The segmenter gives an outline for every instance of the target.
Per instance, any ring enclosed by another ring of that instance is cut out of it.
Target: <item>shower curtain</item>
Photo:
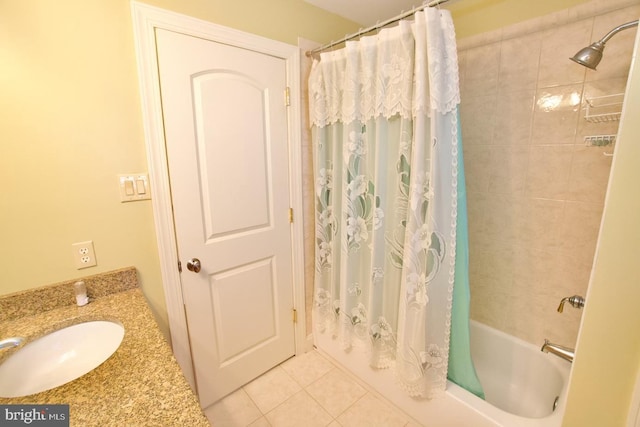
[[[313,64],[309,80],[309,98],[314,150],[316,216],[316,269],[313,317],[314,334],[330,334],[347,351],[359,351],[367,355],[372,368],[393,368],[400,386],[412,396],[431,398],[439,396],[445,389],[449,363],[455,363],[466,387],[481,395],[481,389],[471,362],[468,343],[468,289],[456,290],[456,302],[453,298],[454,286],[468,286],[466,265],[456,260],[457,245],[466,244],[466,211],[460,212],[459,189],[464,193],[458,113],[459,98],[457,57],[453,24],[449,12],[429,8],[415,14],[414,21],[401,20],[398,26],[380,31],[377,35],[347,42],[343,49],[324,53]],[[455,342],[456,358],[449,354],[453,333]],[[460,224],[464,225],[463,239],[456,233]],[[452,307],[455,303],[454,314],[463,318],[452,321]]]

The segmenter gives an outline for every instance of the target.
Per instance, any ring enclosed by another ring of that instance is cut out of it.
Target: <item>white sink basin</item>
[[[119,323],[108,321],[89,321],[67,327],[53,332],[37,339],[27,344],[9,357],[0,366],[0,397],[15,397],[31,395],[63,385],[93,370],[109,358],[119,347],[124,336],[124,327]]]

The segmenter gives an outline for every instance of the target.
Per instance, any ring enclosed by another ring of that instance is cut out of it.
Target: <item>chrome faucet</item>
[[[570,362],[573,362],[574,356],[574,349],[573,349],[552,343],[550,343],[546,338],[543,345],[540,350],[545,353],[550,353]]]
[[[11,337],[13,338],[9,338],[2,340],[0,340],[0,349],[10,348],[18,346],[22,343],[24,339],[20,337]]]
[[[564,306],[565,302],[567,302],[575,308],[583,308],[585,304],[585,300],[582,296],[576,295],[574,295],[570,297],[566,297],[562,299],[559,306],[557,310],[560,313],[564,312],[563,311]]]
[[[545,339],[541,351],[545,353],[550,353],[570,362],[573,362],[574,356],[574,349],[552,343]],[[579,309],[584,307],[585,303],[585,299],[581,296],[577,295],[563,298],[560,303],[557,309],[559,313],[563,312],[564,305],[567,301],[572,306]]]

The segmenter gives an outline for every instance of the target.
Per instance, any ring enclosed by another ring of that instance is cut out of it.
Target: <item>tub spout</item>
[[[573,362],[574,356],[574,349],[573,349],[552,343],[550,343],[546,338],[542,347],[541,346],[541,351],[546,353],[550,353],[570,362]]]

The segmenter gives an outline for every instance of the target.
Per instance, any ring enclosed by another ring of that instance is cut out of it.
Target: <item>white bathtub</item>
[[[486,402],[449,381],[445,397],[429,401],[412,399],[396,386],[392,373],[387,370],[371,370],[362,356],[353,352],[348,354],[341,350],[335,341],[323,334],[314,334],[315,343],[319,350],[333,359],[422,424],[431,427],[560,427],[562,418],[570,367],[569,363],[554,356],[540,352],[540,348],[477,322],[471,321],[471,336],[472,356],[486,395]],[[555,412],[553,407],[556,396],[558,400]]]
[[[471,349],[476,370],[484,389],[486,402],[451,383],[448,387],[448,393],[465,404],[474,408],[500,425],[507,427],[550,427],[560,426],[563,413],[571,363],[549,354],[542,353],[539,347],[477,322],[471,320]],[[552,410],[557,397],[556,411]]]

